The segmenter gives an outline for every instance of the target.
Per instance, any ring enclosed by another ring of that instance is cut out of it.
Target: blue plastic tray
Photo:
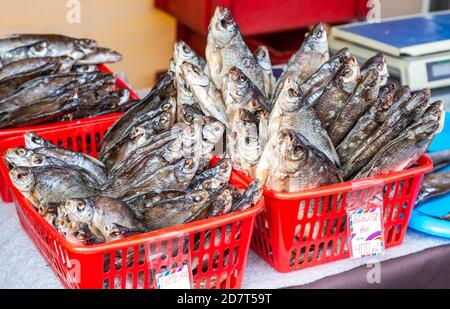
[[[413,210],[409,226],[414,229],[422,232],[442,237],[450,238],[450,222],[432,218],[426,215],[427,214],[435,216],[443,216],[450,212],[450,193],[433,199],[424,203],[417,209]],[[438,135],[437,135],[429,149],[430,152],[448,149],[450,149],[450,113],[447,111],[446,116],[444,130]],[[441,171],[450,170],[450,167],[449,167]]]

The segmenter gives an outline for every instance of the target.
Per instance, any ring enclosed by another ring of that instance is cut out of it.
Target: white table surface
[[[62,288],[61,284],[49,266],[22,229],[17,216],[14,205],[0,203],[0,250],[0,288]],[[257,289],[268,288],[272,289],[307,284],[328,276],[344,272],[378,260],[368,259],[348,259],[284,274],[277,272],[251,250],[249,257],[243,284],[243,288],[253,288]],[[409,230],[402,246],[389,249],[379,260],[380,261],[403,256],[437,246],[450,244],[450,240],[433,237]]]

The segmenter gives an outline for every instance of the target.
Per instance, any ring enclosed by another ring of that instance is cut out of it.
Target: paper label
[[[160,289],[191,289],[189,272],[188,265],[184,265],[165,272],[160,273],[156,276],[157,288]]]
[[[380,255],[384,253],[384,248],[382,222],[381,207],[376,207],[374,208],[370,208],[353,210],[349,212],[349,216],[350,220],[349,225],[349,229],[351,241],[351,257],[356,258],[374,256]]]

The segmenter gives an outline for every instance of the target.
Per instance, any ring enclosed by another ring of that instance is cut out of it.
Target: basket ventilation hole
[[[104,273],[108,273],[110,270],[111,260],[110,262],[111,255],[110,253],[106,253],[102,256],[104,257],[103,263],[103,267]]]
[[[224,251],[223,256],[223,260],[222,265],[224,268],[228,266],[229,265],[230,253],[230,249],[228,248],[227,247]]]
[[[326,251],[326,257],[330,257],[332,253],[333,241],[334,240],[330,240],[328,243]]]
[[[235,267],[236,266],[239,260],[238,258],[239,254],[240,247],[239,246],[235,246],[237,247],[234,247],[233,252],[232,263]]]
[[[324,242],[321,242],[319,245],[318,249],[317,260],[320,260],[322,257],[323,256]]]

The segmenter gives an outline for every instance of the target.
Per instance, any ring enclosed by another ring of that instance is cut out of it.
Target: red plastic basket
[[[16,209],[22,226],[41,253],[47,260],[65,287],[70,288],[155,288],[154,274],[178,266],[183,262],[191,261],[191,265],[203,265],[192,276],[195,288],[240,288],[247,260],[251,237],[256,216],[265,207],[263,198],[254,206],[246,210],[175,227],[147,233],[108,243],[90,246],[81,246],[70,243],[42,218],[21,193],[12,186],[7,167],[1,159],[0,168],[12,192]],[[52,131],[40,132],[41,136],[66,148],[96,156],[99,150],[99,144],[103,135],[115,120],[110,119],[93,124],[86,122]],[[23,137],[15,137],[0,142],[0,150],[2,154],[7,148],[24,146]],[[250,183],[251,179],[239,177],[233,171],[230,183],[238,188],[244,188]],[[194,247],[195,241],[200,241],[199,246]],[[218,162],[216,158],[212,163]]]
[[[432,167],[432,161],[424,155],[417,162],[418,166],[385,176],[376,177],[338,184],[310,190],[298,193],[283,193],[265,190],[264,194],[266,207],[256,220],[251,247],[275,269],[280,272],[287,272],[343,259],[349,257],[347,228],[341,229],[342,225],[346,226],[346,207],[350,201],[358,201],[362,203],[369,196],[373,196],[374,190],[378,188],[383,197],[384,235],[385,248],[400,245],[403,241],[410,217],[424,174],[430,171]],[[323,212],[318,214],[318,205],[322,205]]]
[[[32,132],[39,133],[43,131],[51,131],[66,127],[70,127],[81,124],[92,124],[111,120],[115,120],[124,113],[112,113],[114,114],[105,115],[82,119],[73,120],[73,121],[49,123],[25,127],[5,129],[0,129],[0,141],[13,137],[22,136],[26,132]],[[4,202],[13,202],[9,188],[5,182],[3,175],[0,175],[0,196]],[[132,100],[139,100],[139,96],[123,81],[119,78],[116,78],[116,85],[117,89],[128,89],[130,92],[130,96]],[[100,70],[107,73],[113,73],[103,64],[98,66]]]

